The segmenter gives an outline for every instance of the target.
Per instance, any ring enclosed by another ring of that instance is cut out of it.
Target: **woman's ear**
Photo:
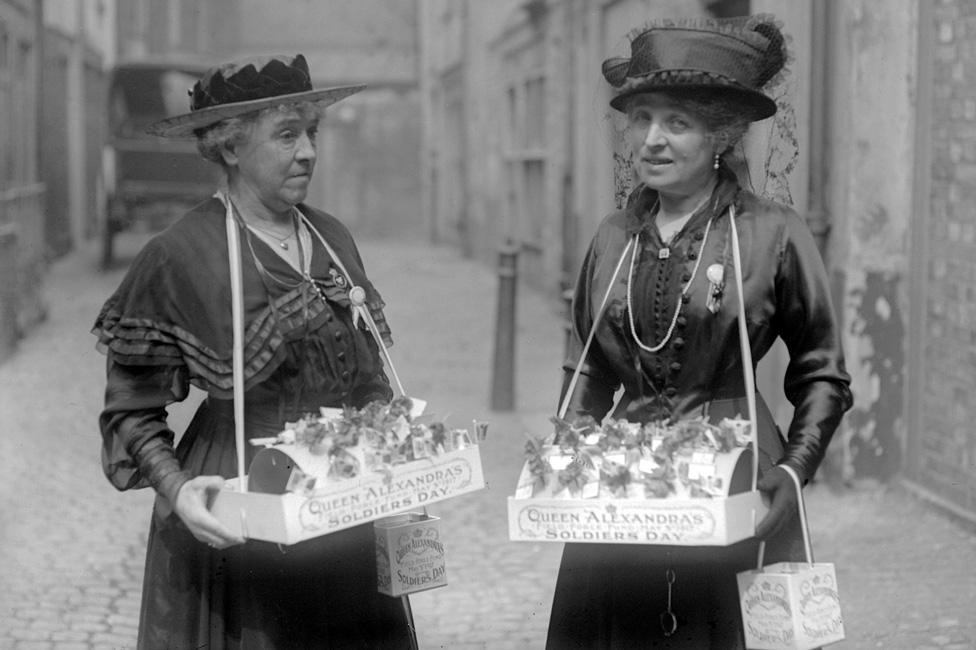
[[[228,142],[221,148],[220,152],[225,165],[229,167],[237,165],[239,159],[236,150],[236,145]]]

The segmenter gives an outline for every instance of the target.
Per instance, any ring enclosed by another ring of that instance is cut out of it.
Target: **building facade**
[[[336,215],[359,236],[379,236],[413,239],[426,239],[421,202],[421,180],[419,158],[421,131],[419,98],[417,0],[285,0],[273,3],[256,0],[244,0],[238,3],[239,22],[235,44],[237,54],[301,53],[307,58],[316,88],[361,83],[367,88],[328,109],[319,129],[318,160],[307,200],[311,204]]]
[[[102,143],[105,136],[106,94],[107,69],[115,55],[115,2],[108,0],[46,0],[38,3],[42,13],[43,29],[40,117],[42,126],[40,141],[40,167],[46,190],[45,238],[51,255],[59,256],[79,247],[97,230],[98,188]]]
[[[97,183],[103,133],[105,64],[113,56],[115,4],[112,0],[6,0],[0,3],[0,202],[0,274],[4,286],[0,300],[0,360],[16,346],[16,342],[46,315],[41,292],[48,261],[76,247],[91,233],[97,210],[95,187]]]
[[[41,287],[47,260],[44,239],[44,188],[39,169],[38,107],[40,103],[40,58],[42,34],[39,3],[27,0],[0,2],[0,281],[0,361],[15,349],[18,339],[35,323],[44,317]]]
[[[45,310],[41,294],[42,282],[47,262],[47,253],[44,238],[44,185],[40,171],[39,131],[41,96],[41,56],[43,32],[40,17],[40,3],[29,0],[6,0],[0,3],[0,282],[0,362],[14,350],[18,340],[34,324],[43,318]]]
[[[605,57],[627,53],[627,32],[656,17],[775,14],[791,37],[790,76],[777,90],[778,116],[753,126],[746,143],[751,181],[758,191],[794,205],[817,238],[832,281],[856,403],[830,446],[824,476],[841,482],[900,480],[949,508],[976,519],[976,436],[968,425],[976,412],[968,400],[976,374],[973,273],[976,183],[976,97],[972,51],[976,44],[976,4],[969,0],[891,0],[883,9],[868,0],[719,1],[629,0],[516,0],[487,4],[469,0],[421,0],[421,79],[426,129],[423,141],[424,202],[431,236],[492,264],[499,247],[511,240],[520,248],[520,278],[556,297],[571,284],[590,236],[603,216],[619,204],[627,188],[627,172],[620,146],[620,125],[607,104],[609,92],[598,71]],[[792,413],[780,386],[787,353],[778,347],[760,364],[760,383],[781,425]]]
[[[424,237],[418,153],[420,149],[420,122],[417,55],[417,6],[415,0],[316,0],[286,0],[272,3],[255,0],[214,0],[189,2],[185,0],[138,0],[118,4],[118,55],[128,59],[180,53],[216,63],[245,56],[302,53],[308,61],[315,87],[363,83],[368,88],[329,109],[320,127],[318,162],[307,200],[311,204],[335,214],[362,236]]]

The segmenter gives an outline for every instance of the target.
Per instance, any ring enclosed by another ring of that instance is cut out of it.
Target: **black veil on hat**
[[[728,97],[729,101],[740,104],[751,121],[766,119],[776,113],[776,102],[762,90],[776,80],[784,68],[788,57],[786,40],[777,22],[768,14],[730,19],[702,18],[657,20],[631,34],[631,56],[610,58],[603,63],[602,74],[616,92],[609,104],[615,109],[623,112],[630,97],[640,93],[684,89],[705,89]]]
[[[169,137],[182,137],[226,119],[273,106],[312,101],[324,107],[365,89],[365,84],[313,89],[306,59],[301,53],[294,56],[251,57],[211,67],[190,91],[190,112],[165,119],[152,124],[146,129],[149,134]]]

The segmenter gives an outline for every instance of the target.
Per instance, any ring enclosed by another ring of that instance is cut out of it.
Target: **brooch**
[[[346,286],[347,282],[344,276],[338,272],[335,267],[331,267],[329,270],[330,277],[337,287],[343,288]]]
[[[724,267],[720,264],[716,263],[709,266],[706,271],[706,277],[709,283],[709,287],[706,302],[707,309],[713,314],[717,313],[721,304],[721,300],[724,289]]]

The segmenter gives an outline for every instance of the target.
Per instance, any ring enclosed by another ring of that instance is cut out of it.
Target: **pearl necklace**
[[[629,326],[632,337],[640,348],[646,352],[655,353],[663,349],[670,339],[672,335],[690,287],[696,277],[713,220],[710,216],[707,223],[694,267],[691,276],[682,288],[667,333],[661,342],[655,346],[648,346],[641,341],[636,331],[633,306],[632,289],[636,258],[640,250],[639,240],[640,234],[639,232],[634,235],[634,252],[631,257],[626,294]]]

